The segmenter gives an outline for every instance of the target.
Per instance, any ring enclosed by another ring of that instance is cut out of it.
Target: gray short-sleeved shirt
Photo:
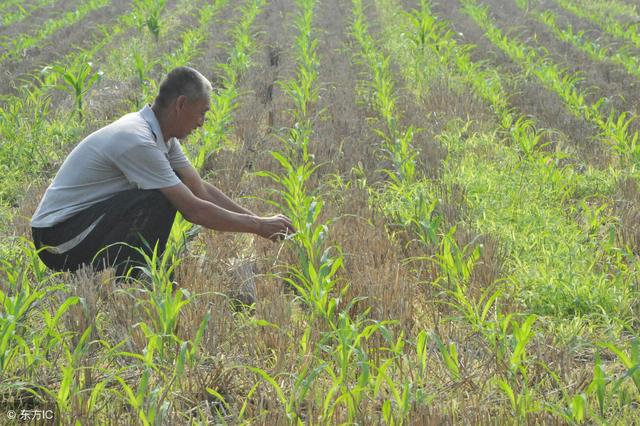
[[[177,185],[181,181],[173,171],[190,165],[176,137],[165,142],[157,119],[152,109],[147,105],[140,111],[125,115],[113,123],[91,134],[73,149],[63,163],[40,203],[31,221],[31,227],[49,227],[62,222],[76,213],[104,200],[116,193],[136,188],[146,190],[165,188]]]

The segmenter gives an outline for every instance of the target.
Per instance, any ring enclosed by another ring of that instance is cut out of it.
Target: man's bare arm
[[[267,217],[260,217],[250,213],[240,213],[228,210],[211,202],[196,196],[183,182],[171,187],[159,189],[179,212],[190,222],[212,229],[220,231],[253,233],[274,241],[289,232],[294,232],[291,222],[286,216],[282,215]]]
[[[254,213],[238,204],[215,186],[201,179],[197,171],[191,166],[177,170],[177,171],[182,181],[192,192],[197,197],[210,202],[232,212],[254,215]]]

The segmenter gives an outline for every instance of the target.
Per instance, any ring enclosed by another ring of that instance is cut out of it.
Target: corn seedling
[[[181,288],[175,289],[176,284],[172,280],[173,273],[180,261],[170,246],[163,254],[158,254],[158,247],[156,244],[150,253],[141,248],[135,248],[142,256],[146,265],[132,267],[127,273],[126,278],[131,278],[135,272],[139,276],[138,280],[142,280],[147,283],[148,289],[140,291],[148,293],[149,299],[145,309],[151,322],[151,327],[146,323],[137,324],[149,339],[157,337],[157,348],[160,359],[163,362],[170,352],[170,347],[175,343],[182,343],[175,335],[176,330],[181,311],[190,301],[191,296],[187,290]]]
[[[601,345],[615,354],[618,359],[626,369],[625,373],[614,382],[614,390],[618,390],[626,381],[631,380],[631,381],[635,387],[636,393],[635,399],[640,398],[640,339],[634,338],[630,346],[630,352],[628,353],[618,346],[612,343],[605,343]]]
[[[101,71],[93,72],[93,64],[90,62],[81,62],[80,65],[73,68],[64,67],[59,65],[52,66],[44,71],[47,72],[53,72],[58,74],[62,79],[64,83],[55,87],[65,91],[73,96],[77,114],[82,121],[84,117],[84,111],[83,102],[84,98],[91,89],[99,80],[103,74]]]
[[[143,57],[139,50],[133,52],[133,62],[138,83],[139,86],[142,92],[136,103],[136,107],[140,108],[145,99],[149,98],[151,94],[156,92],[157,88],[153,79],[149,78],[149,74],[156,64],[154,60],[149,60]]]
[[[543,364],[543,366],[561,390],[562,394],[562,403],[547,403],[545,409],[548,411],[560,417],[569,424],[582,424],[589,416],[589,412],[588,395],[585,393],[578,393],[572,396],[571,394],[564,389],[561,381],[558,375],[550,369],[547,365]],[[592,388],[588,389],[589,393]]]
[[[467,286],[474,268],[480,256],[481,247],[477,245],[474,247],[466,246],[461,249],[458,245],[455,239],[455,234],[456,228],[452,227],[442,238],[439,253],[436,254],[434,261],[442,272],[442,274],[438,281],[445,281],[448,288],[455,288],[458,286]]]
[[[283,189],[280,192],[282,203],[272,202],[288,213],[297,232],[292,238],[298,257],[298,264],[289,266],[290,277],[286,279],[288,283],[298,290],[302,300],[313,310],[312,318],[318,316],[330,321],[334,314],[337,300],[333,298],[333,290],[336,283],[336,275],[342,264],[342,256],[333,257],[326,241],[327,225],[319,222],[323,204],[322,200],[308,190],[308,181],[319,167],[313,163],[313,157],[309,152],[310,139],[312,132],[312,123],[308,116],[308,108],[316,102],[317,96],[316,84],[318,61],[315,55],[316,43],[310,34],[315,1],[298,0],[297,5],[299,9],[298,19],[294,22],[298,30],[296,61],[297,66],[296,78],[281,84],[293,102],[294,107],[291,113],[295,123],[293,127],[289,128],[287,136],[280,139],[284,148],[282,152],[272,152],[272,155],[278,162],[283,172],[277,173],[263,171],[258,174],[269,178]]]
[[[218,13],[228,2],[228,0],[220,0],[207,4],[200,8],[200,13],[197,27],[186,31],[181,35],[182,43],[180,48],[170,54],[164,55],[164,68],[169,70],[190,62],[199,52],[204,41],[206,40],[207,30],[214,18]]]
[[[162,25],[162,18],[161,18],[166,6],[166,0],[134,0],[134,6],[136,10],[138,26],[139,31],[141,31],[146,27],[152,35],[155,41],[158,42]]]
[[[0,12],[6,12],[5,10],[12,7],[21,5],[20,4],[20,0],[7,0],[1,4],[0,5]]]

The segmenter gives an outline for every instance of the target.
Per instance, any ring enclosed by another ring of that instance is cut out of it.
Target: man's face
[[[190,135],[193,130],[202,126],[205,120],[206,113],[210,108],[210,100],[208,96],[207,98],[198,99],[192,102],[184,98],[183,102],[179,101],[178,124],[178,129],[176,137],[179,139],[183,139]]]

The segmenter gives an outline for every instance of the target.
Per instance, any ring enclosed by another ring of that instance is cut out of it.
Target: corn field
[[[218,425],[640,424],[640,69],[640,3],[633,0],[29,0],[1,0],[0,5],[0,351],[0,424],[113,425]],[[250,235],[208,231],[177,217],[165,253],[146,256],[145,282],[120,283],[111,271],[52,272],[42,264],[31,240],[30,217],[68,152],[86,135],[153,101],[164,74],[183,64],[194,67],[211,80],[214,90],[205,124],[182,143],[201,176],[253,211],[287,214],[298,232],[275,244]]]

